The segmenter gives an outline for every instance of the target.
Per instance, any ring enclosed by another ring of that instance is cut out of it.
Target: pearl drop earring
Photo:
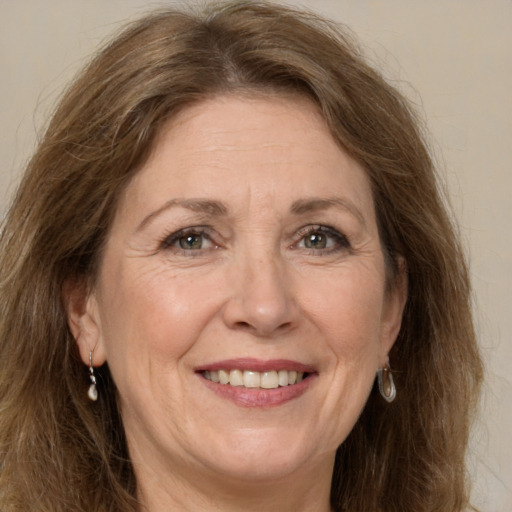
[[[89,376],[91,383],[88,390],[88,396],[91,401],[97,401],[98,397],[98,393],[96,383],[96,378],[94,374],[94,369],[92,363],[92,350],[89,355]]]

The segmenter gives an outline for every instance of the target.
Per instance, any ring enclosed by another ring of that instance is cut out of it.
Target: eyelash
[[[181,229],[164,237],[160,243],[160,247],[165,250],[170,249],[187,256],[198,255],[206,250],[215,249],[219,247],[214,243],[207,227],[196,226]],[[317,234],[327,237],[326,244],[329,244],[329,239],[333,239],[334,243],[333,247],[310,248],[304,246],[301,248],[310,254],[318,256],[328,254],[339,251],[350,249],[351,245],[347,237],[332,227],[321,225],[310,225],[302,228],[298,230],[296,235],[300,239],[291,246],[294,250],[298,248],[299,244],[306,243],[307,237]],[[180,247],[176,245],[179,241],[188,236],[201,238],[201,246],[207,240],[213,245],[207,248],[200,247],[196,249]]]

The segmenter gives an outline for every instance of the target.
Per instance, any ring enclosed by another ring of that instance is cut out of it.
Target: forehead
[[[252,200],[273,194],[274,200],[294,195],[296,199],[313,195],[319,196],[348,195],[365,208],[373,208],[369,183],[364,169],[347,154],[334,139],[316,105],[303,97],[261,96],[219,96],[199,102],[182,110],[163,127],[147,162],[135,176],[125,191],[132,205],[149,201],[163,202],[177,196],[200,197],[206,194],[225,200],[235,199]]]
[[[336,156],[344,152],[338,145],[332,136],[318,107],[310,100],[301,96],[251,94],[249,95],[236,95],[216,96],[197,103],[182,110],[163,127],[155,144],[155,152],[161,152],[165,146],[173,143],[189,153],[204,151],[212,153],[216,150],[233,150],[240,149],[247,152],[256,151],[264,158],[267,154],[273,157],[279,156],[279,148],[285,150],[293,147],[295,153],[287,153],[289,159],[315,152],[322,153],[327,145]]]

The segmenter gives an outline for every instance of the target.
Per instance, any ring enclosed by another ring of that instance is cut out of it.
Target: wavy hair
[[[238,1],[212,5],[203,10],[156,11],[128,26],[97,54],[64,94],[27,168],[2,229],[0,243],[0,510],[4,511],[138,511],[135,476],[129,460],[113,382],[106,364],[97,372],[102,391],[96,404],[87,400],[87,372],[68,327],[61,293],[67,282],[91,283],[95,277],[120,193],[147,158],[162,125],[182,108],[218,94],[299,94],[315,102],[339,144],[364,167],[371,182],[379,228],[390,269],[396,268],[398,255],[405,261],[408,274],[408,298],[401,330],[390,355],[399,397],[391,405],[383,402],[375,389],[351,434],[338,449],[332,482],[331,501],[335,511],[460,511],[468,507],[468,488],[464,461],[470,423],[483,371],[473,328],[467,266],[417,119],[405,99],[367,64],[348,32],[316,15],[273,3]]]

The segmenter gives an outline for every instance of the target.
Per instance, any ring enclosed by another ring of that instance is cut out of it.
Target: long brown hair
[[[229,2],[198,12],[158,11],[130,25],[99,53],[64,94],[30,163],[0,233],[0,510],[5,511],[137,511],[135,477],[128,457],[122,424],[116,402],[116,390],[106,364],[97,371],[101,398],[94,404],[87,400],[87,373],[68,328],[61,294],[66,283],[89,283],[94,280],[120,191],[144,162],[163,123],[179,110],[216,94],[301,94],[317,104],[339,144],[363,165],[371,181],[379,226],[391,273],[400,254],[408,271],[408,298],[402,328],[390,356],[399,395],[393,404],[385,404],[374,389],[365,409],[349,437],[338,450],[332,484],[332,505],[337,511],[460,511],[467,507],[467,487],[464,461],[469,425],[483,371],[472,325],[468,271],[417,121],[403,97],[366,64],[347,32],[315,15],[266,2]]]

